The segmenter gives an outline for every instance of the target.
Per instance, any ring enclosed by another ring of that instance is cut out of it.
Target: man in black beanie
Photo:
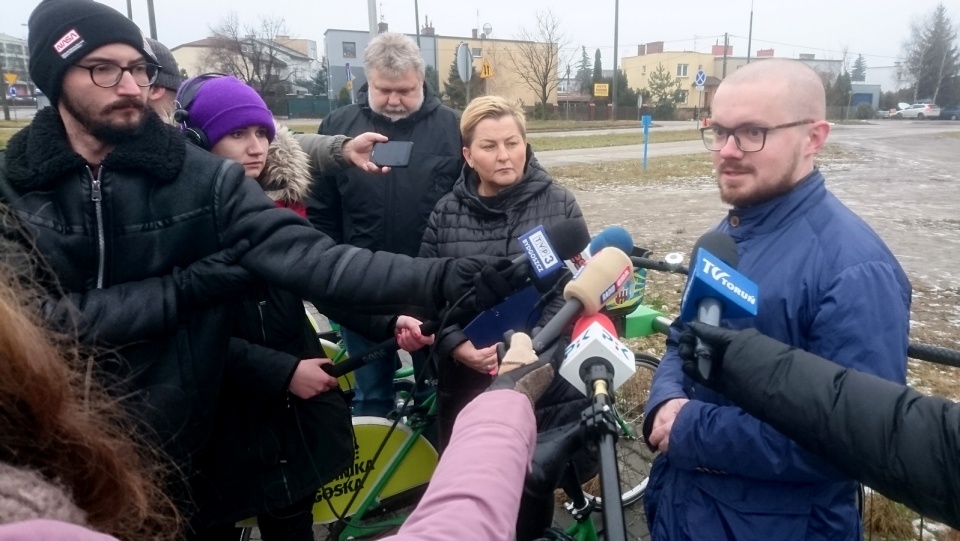
[[[145,39],[151,48],[158,63],[161,67],[160,72],[151,90],[150,97],[150,103],[154,110],[163,118],[172,117],[175,110],[175,99],[182,80],[179,66],[170,50],[162,43],[149,37]]]
[[[54,104],[38,112],[31,124],[15,135],[0,156],[0,203],[9,206],[26,225],[22,230],[0,232],[19,236],[38,249],[57,282],[41,311],[51,324],[99,348],[95,372],[121,397],[144,434],[157,443],[186,477],[209,432],[222,386],[233,384],[232,371],[243,370],[244,360],[253,358],[231,337],[228,302],[260,279],[296,293],[327,312],[396,313],[403,310],[431,317],[446,301],[453,302],[475,286],[478,292],[460,304],[479,309],[505,294],[510,282],[494,273],[477,274],[487,264],[506,267],[510,261],[487,258],[421,260],[336,244],[296,214],[276,206],[256,183],[244,177],[243,167],[188,144],[176,128],[165,124],[147,105],[150,86],[156,82],[159,67],[136,25],[113,9],[91,0],[44,0],[29,17],[30,76]],[[319,369],[315,375],[318,392],[335,392],[337,381]]]

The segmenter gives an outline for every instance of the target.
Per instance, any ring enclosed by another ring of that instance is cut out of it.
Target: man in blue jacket
[[[723,81],[713,100],[711,125],[703,130],[703,139],[712,156],[722,200],[734,207],[716,228],[733,236],[740,257],[739,270],[759,285],[758,314],[753,318],[725,320],[722,325],[737,329],[754,328],[767,335],[852,368],[903,384],[905,380],[911,286],[897,261],[874,231],[826,189],[824,178],[813,163],[831,128],[825,120],[825,94],[819,75],[800,62],[785,60],[769,60],[745,66]],[[645,505],[653,539],[861,540],[862,530],[857,505],[857,484],[717,393],[685,377],[676,348],[681,324],[675,322],[666,353],[653,382],[644,429],[649,444],[661,452],[653,467]]]

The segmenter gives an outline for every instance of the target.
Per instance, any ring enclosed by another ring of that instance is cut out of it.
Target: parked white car
[[[938,118],[940,114],[940,109],[937,105],[928,103],[917,103],[908,106],[897,111],[895,115],[896,118],[914,118],[918,119],[931,118]]]

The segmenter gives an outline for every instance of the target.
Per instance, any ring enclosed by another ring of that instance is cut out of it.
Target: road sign
[[[469,83],[472,75],[472,55],[468,46],[466,43],[461,43],[457,49],[456,62],[459,76],[464,83]]]
[[[485,57],[482,61],[482,65],[480,73],[480,78],[488,78],[494,75],[491,64],[489,62]]]
[[[15,73],[6,72],[5,74],[4,72],[4,78],[6,82],[8,85],[12,85],[16,83],[17,81],[17,74]]]
[[[696,72],[695,78],[695,86],[701,87],[705,85],[706,79],[706,73],[701,69]]]
[[[702,85],[698,85],[697,87],[696,85],[696,90],[700,92],[703,92],[704,90],[704,86]]]
[[[609,97],[609,84],[603,83],[594,83],[594,97]]]
[[[10,87],[9,89],[9,93],[11,97],[17,97],[17,92],[15,88],[14,87]]]

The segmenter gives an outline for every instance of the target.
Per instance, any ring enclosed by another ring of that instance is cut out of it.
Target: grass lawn
[[[0,149],[5,148],[8,141],[14,134],[29,123],[27,120],[0,120]]]
[[[544,151],[606,147],[642,144],[642,135],[635,133],[617,133],[615,134],[587,135],[552,137],[538,137],[534,134],[528,136],[528,142],[533,146],[534,150],[539,152]],[[701,136],[698,130],[679,130],[675,131],[654,131],[649,133],[649,143],[660,143],[699,140]]]

